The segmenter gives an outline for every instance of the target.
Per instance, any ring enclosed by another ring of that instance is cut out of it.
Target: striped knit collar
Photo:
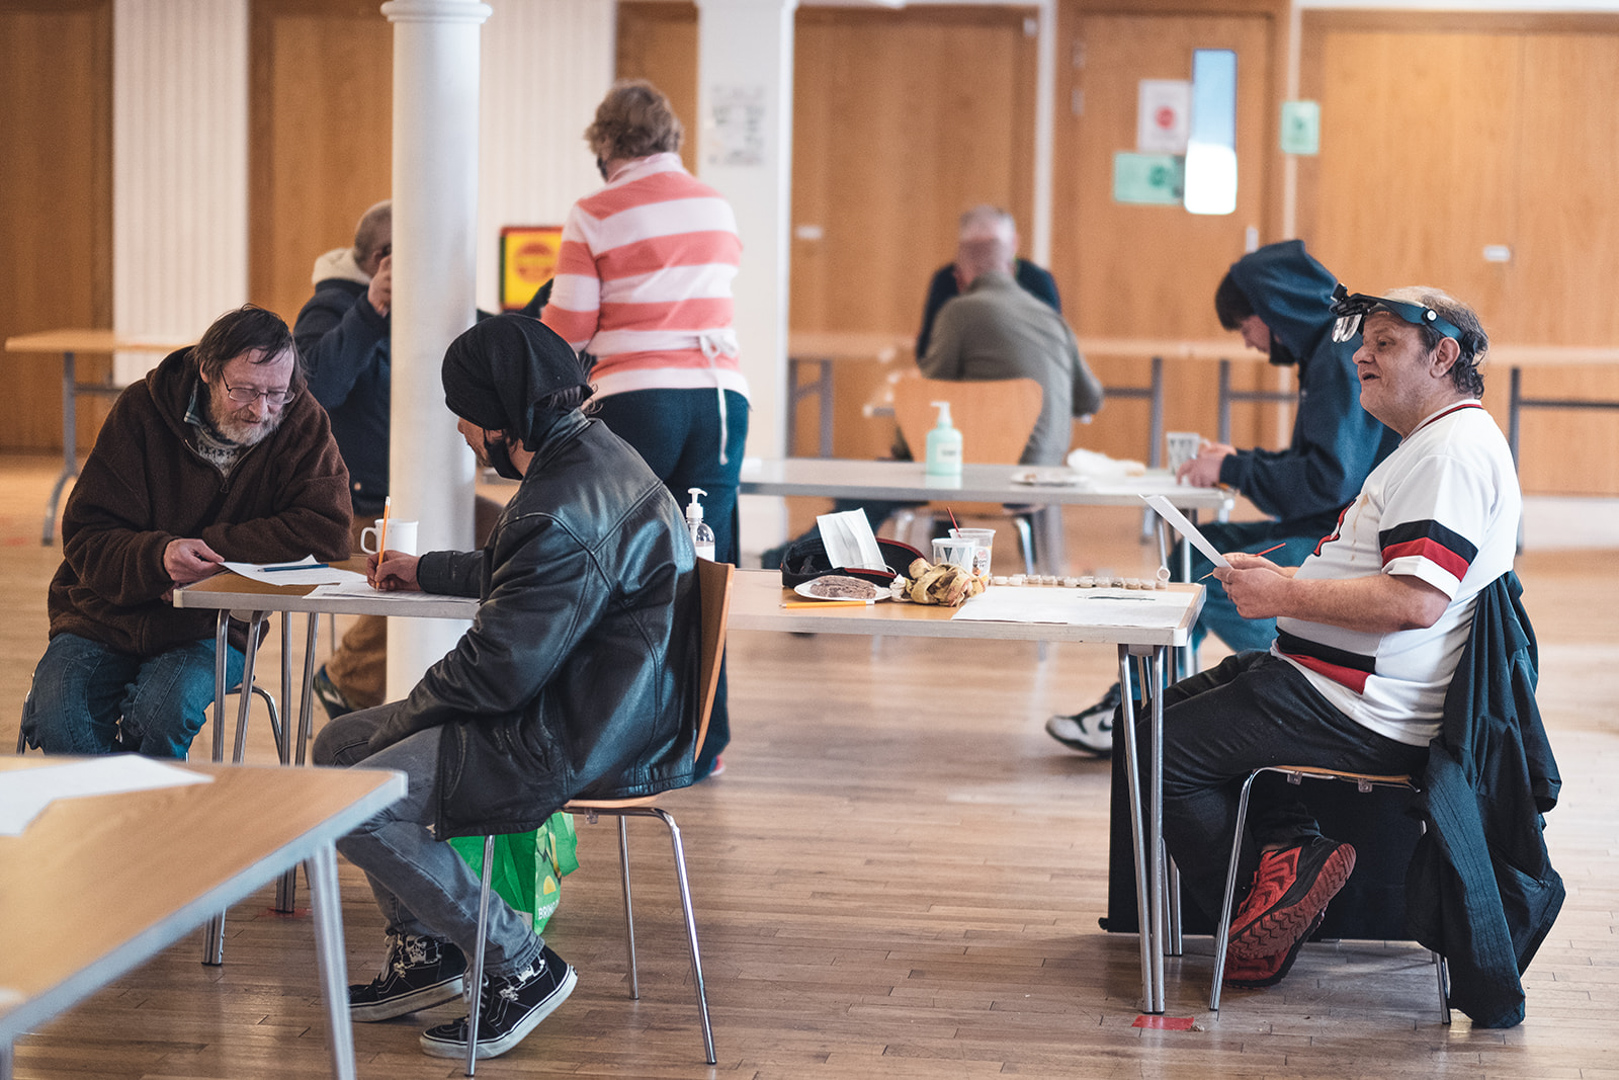
[[[1408,439],[1424,428],[1437,421],[1456,412],[1466,409],[1483,409],[1482,404],[1477,400],[1469,400],[1443,407],[1420,422],[1406,438]]]
[[[684,167],[679,155],[675,153],[663,152],[636,159],[616,172],[606,186],[612,188],[661,172],[684,171]]]

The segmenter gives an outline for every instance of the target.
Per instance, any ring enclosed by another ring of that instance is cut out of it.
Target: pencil
[[[379,564],[382,559],[382,554],[386,549],[387,530],[391,513],[391,496],[385,496],[383,517],[378,539],[378,546]]]
[[[1256,557],[1268,554],[1285,546],[1286,542],[1283,542],[1266,549],[1258,553],[1254,553]],[[1202,576],[1199,580],[1204,580],[1208,577],[1213,575],[1214,571],[1212,571]]]
[[[840,606],[869,606],[874,601],[848,599],[850,600],[816,600],[794,601],[782,601],[781,608],[810,608]]]

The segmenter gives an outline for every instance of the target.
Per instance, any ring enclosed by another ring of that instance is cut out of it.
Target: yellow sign
[[[501,306],[503,311],[517,311],[525,307],[539,289],[555,275],[561,244],[562,226],[506,226],[500,231],[501,291]]]

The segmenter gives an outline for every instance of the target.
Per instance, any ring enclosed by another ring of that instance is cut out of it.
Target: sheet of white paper
[[[211,782],[213,777],[136,755],[124,754],[62,764],[7,771],[0,782],[0,835],[21,835],[28,823],[51,802],[57,799],[99,795]]]
[[[952,618],[957,620],[1032,623],[1087,626],[1118,626],[1136,628],[1165,628],[1179,625],[1194,594],[1183,591],[1096,589],[996,586],[965,602]]]
[[[258,564],[227,562],[223,564],[227,569],[249,579],[279,586],[296,586],[330,584],[365,580],[364,575],[356,572],[318,564],[312,555],[295,563],[273,564]],[[274,567],[300,566],[308,563],[310,569],[266,569],[267,566]]]
[[[858,567],[882,571],[886,565],[869,522],[863,510],[858,509],[839,513],[819,515],[817,521],[830,563],[835,567]]]
[[[1224,557],[1189,520],[1162,495],[1143,496],[1147,504],[1217,567],[1229,567],[1229,562]]]
[[[362,597],[407,603],[440,602],[446,599],[445,595],[411,591],[385,591],[377,590],[367,582],[363,575],[356,575],[357,580],[333,584],[320,585],[308,594],[310,598],[339,597]]]

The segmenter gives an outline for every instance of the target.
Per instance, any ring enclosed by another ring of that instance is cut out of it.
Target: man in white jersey
[[[1382,297],[1346,294],[1340,286],[1334,335],[1345,341],[1359,330],[1363,341],[1354,355],[1364,408],[1401,436],[1402,442],[1370,475],[1334,530],[1298,568],[1279,567],[1264,558],[1236,552],[1216,574],[1244,618],[1277,618],[1278,636],[1268,652],[1244,652],[1169,689],[1164,719],[1164,833],[1191,896],[1212,916],[1219,911],[1240,783],[1254,769],[1269,764],[1310,764],[1348,772],[1419,773],[1438,728],[1445,694],[1470,630],[1476,595],[1512,566],[1522,501],[1505,438],[1479,403],[1487,337],[1471,309],[1434,288],[1403,288]],[[1279,982],[1355,865],[1354,848],[1322,837],[1310,812],[1272,775],[1254,784],[1244,864],[1253,884],[1232,922],[1226,982],[1244,987]]]

